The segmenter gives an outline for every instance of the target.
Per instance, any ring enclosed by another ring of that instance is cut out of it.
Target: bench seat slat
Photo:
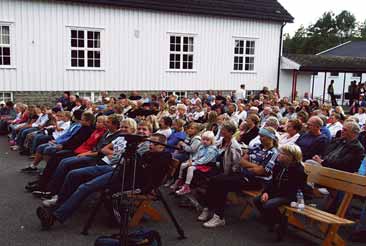
[[[293,208],[285,205],[285,209],[295,213],[300,214],[318,221],[329,224],[354,224],[354,222],[337,216],[320,210],[312,207],[310,206],[305,206],[305,208],[303,211],[296,209],[298,208]]]

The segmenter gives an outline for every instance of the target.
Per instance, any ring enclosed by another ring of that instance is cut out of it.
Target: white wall
[[[98,6],[59,3],[54,1],[38,1],[0,0],[0,22],[11,22],[15,46],[14,69],[0,69],[0,91],[49,91],[72,90],[76,91],[121,90],[176,90],[237,89],[240,83],[245,83],[248,90],[256,90],[266,86],[273,89],[276,85],[280,29],[281,25],[277,23],[214,17],[202,17],[179,14],[174,14]],[[102,28],[102,61],[104,65],[104,71],[82,71],[68,70],[69,43],[67,26]],[[167,32],[186,33],[195,34],[195,62],[196,72],[167,72],[169,43]],[[233,37],[243,37],[256,38],[255,73],[233,73]],[[139,30],[139,38],[135,37],[135,30]]]
[[[292,87],[293,75],[292,70],[283,70],[282,68],[280,75],[280,95],[281,97],[286,96],[291,96],[292,91]],[[311,82],[310,77],[311,79],[311,73],[300,72],[297,76],[297,82],[296,89],[298,93],[298,95],[301,99],[303,97],[305,92],[309,92],[310,95],[311,93]]]

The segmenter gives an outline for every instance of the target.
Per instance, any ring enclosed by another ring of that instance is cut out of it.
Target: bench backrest
[[[307,163],[304,164],[305,171],[308,176],[308,182],[319,184],[326,187],[352,194],[364,197],[366,197],[366,176],[360,176],[360,175],[328,168]]]

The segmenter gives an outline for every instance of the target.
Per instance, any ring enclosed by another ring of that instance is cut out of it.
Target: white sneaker
[[[52,207],[56,205],[58,199],[58,195],[54,195],[51,199],[46,200],[42,200],[44,201],[42,202],[45,207]]]
[[[197,219],[197,220],[202,222],[207,221],[210,217],[210,212],[208,208],[203,208],[202,212],[201,213]]]
[[[203,224],[204,227],[209,228],[214,228],[220,226],[224,226],[225,224],[225,219],[220,219],[220,217],[218,215],[214,214],[212,218],[208,221]]]

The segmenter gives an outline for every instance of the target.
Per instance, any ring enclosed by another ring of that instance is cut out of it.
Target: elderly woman
[[[266,186],[262,194],[254,199],[254,203],[266,222],[270,227],[275,226],[275,230],[277,234],[277,241],[281,240],[285,231],[286,227],[287,218],[280,213],[279,208],[282,205],[287,205],[292,201],[296,201],[296,194],[298,189],[303,189],[306,183],[306,174],[304,173],[304,169],[301,163],[302,157],[301,149],[297,145],[291,144],[287,144],[279,147],[279,154],[273,172],[273,178]]]
[[[292,119],[287,122],[286,128],[286,132],[279,137],[279,146],[281,146],[287,144],[294,144],[296,141],[300,136],[299,132],[300,132],[303,126],[299,119]]]
[[[226,201],[226,197],[229,192],[235,191],[239,191],[243,189],[260,189],[264,183],[270,181],[272,175],[272,171],[277,157],[277,138],[274,129],[268,127],[260,129],[259,133],[261,137],[261,144],[256,145],[246,153],[240,161],[235,158],[235,163],[231,163],[232,165],[229,170],[224,168],[224,174],[218,175],[210,180],[206,197],[206,205],[198,219],[200,221],[210,220],[204,223],[203,226],[208,228],[212,228],[225,225],[224,212]]]

